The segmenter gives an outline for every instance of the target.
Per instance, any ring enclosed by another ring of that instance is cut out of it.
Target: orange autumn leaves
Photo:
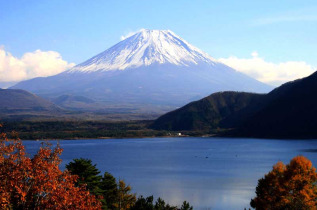
[[[308,159],[302,156],[298,156],[293,158],[288,165],[284,165],[282,162],[278,162],[269,173],[265,175],[265,177],[259,180],[256,190],[256,197],[251,200],[251,207],[258,209],[316,209],[317,203],[317,188],[316,184],[317,180],[317,175],[316,170]]]
[[[3,209],[101,209],[101,203],[83,187],[75,187],[77,176],[72,175],[68,172],[59,170],[59,165],[61,162],[60,156],[62,149],[58,147],[54,149],[47,145],[40,148],[36,155],[32,158],[27,157],[24,146],[20,140],[15,140],[9,141],[3,132],[0,136],[0,208]]]

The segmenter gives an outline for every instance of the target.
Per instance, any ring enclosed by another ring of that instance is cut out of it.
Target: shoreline
[[[154,138],[174,138],[199,137],[205,138],[208,135],[198,136],[192,136],[186,135],[183,135],[179,136],[148,136],[130,137],[105,137],[87,138],[83,137],[73,138],[54,138],[36,139],[19,139],[22,141],[51,141],[68,140],[72,141],[77,140],[93,140],[98,139],[102,140],[113,139],[137,139]],[[216,137],[214,136],[208,136],[209,137]]]

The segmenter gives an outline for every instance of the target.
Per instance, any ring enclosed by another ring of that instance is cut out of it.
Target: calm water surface
[[[317,167],[317,140],[276,140],[252,139],[206,138],[196,138],[147,138],[143,139],[71,140],[65,140],[59,141],[64,151],[62,155],[63,162],[60,168],[64,169],[66,164],[73,159],[82,157],[92,159],[103,174],[106,170],[111,173],[117,178],[123,179],[132,186],[134,192],[145,196],[154,195],[155,199],[161,197],[170,204],[181,204],[183,200],[187,200],[196,209],[242,209],[249,206],[250,199],[255,195],[254,191],[257,184],[257,180],[270,170],[275,163],[280,160],[287,164],[292,157],[301,154],[309,158]],[[24,141],[27,151],[31,154],[35,153],[40,145],[38,141]]]

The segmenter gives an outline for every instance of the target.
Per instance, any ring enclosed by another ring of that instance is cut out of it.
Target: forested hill
[[[267,94],[265,99],[270,102],[251,117],[240,127],[237,134],[247,136],[289,138],[317,138],[317,71],[308,77],[290,82],[283,85]]]
[[[213,129],[218,127],[230,116],[237,112],[242,110],[251,104],[255,104],[263,98],[264,94],[259,94],[240,92],[218,92],[220,93],[215,93],[198,101],[192,102],[174,111],[168,113],[158,118],[151,126],[151,127],[155,129],[166,130],[206,130]]]
[[[271,138],[317,138],[317,74],[316,72],[308,77],[284,84],[265,95],[254,94],[250,93],[226,92],[215,93],[201,100],[189,104],[181,108],[160,117],[152,124],[152,128],[164,130],[204,130],[209,132],[213,129],[222,128],[232,128],[228,134],[234,136],[241,136]]]

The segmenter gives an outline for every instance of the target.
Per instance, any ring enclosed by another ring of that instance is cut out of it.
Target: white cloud
[[[252,57],[257,57],[258,55],[259,54],[255,51],[251,53]]]
[[[310,65],[303,61],[289,61],[277,63],[269,62],[260,57],[256,51],[251,54],[252,58],[240,58],[233,56],[227,58],[223,58],[217,59],[221,62],[233,68],[254,78],[265,83],[271,84],[276,86],[284,83],[290,81],[300,78],[305,77],[311,74],[315,71],[314,67]]]
[[[45,51],[37,50],[33,52],[27,52],[20,58],[15,57],[10,53],[5,51],[3,47],[0,50],[0,82],[15,82],[32,78],[39,77],[49,76],[57,74],[75,65],[74,63],[69,63],[62,59],[61,55],[57,52],[53,51]]]
[[[142,30],[143,29],[139,29],[135,31],[130,31],[128,32],[124,35],[120,37],[120,39],[121,41],[133,35]]]

